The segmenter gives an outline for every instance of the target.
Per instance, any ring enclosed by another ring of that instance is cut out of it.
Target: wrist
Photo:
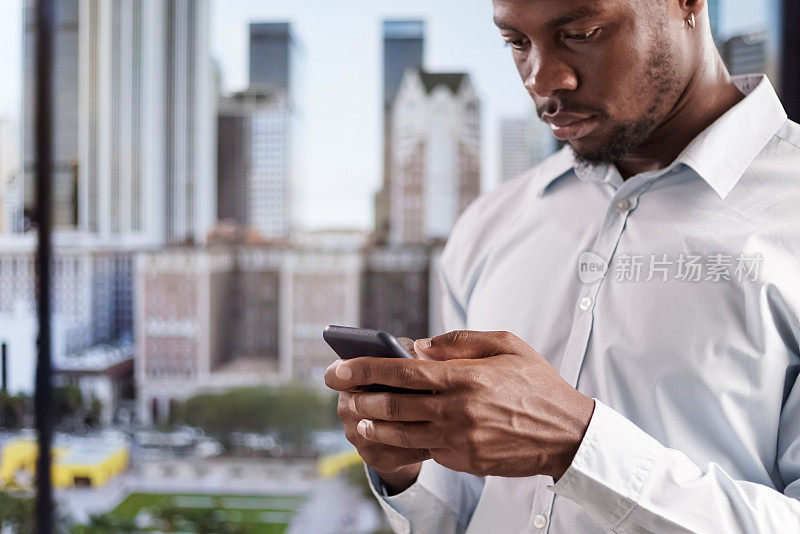
[[[422,462],[405,466],[396,471],[388,472],[381,471],[373,468],[380,478],[387,492],[390,496],[400,493],[405,490],[416,482],[418,476],[422,466]]]
[[[556,482],[560,479],[572,463],[582,442],[585,435],[593,414],[595,405],[594,399],[587,397],[583,394],[579,394],[579,398],[575,405],[575,409],[569,418],[568,433],[569,437],[566,441],[567,444],[563,451],[558,455],[553,467],[548,474],[551,475]]]

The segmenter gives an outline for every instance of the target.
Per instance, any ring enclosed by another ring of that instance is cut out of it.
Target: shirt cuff
[[[552,491],[579,504],[601,528],[612,529],[621,523],[634,508],[655,462],[662,445],[627,419],[595,398],[595,409],[586,432],[573,461],[557,483],[548,487]]]
[[[393,531],[397,533],[406,534],[410,534],[410,523],[408,519],[402,515],[402,511],[397,508],[392,504],[391,499],[410,491],[413,485],[402,492],[394,496],[388,496],[385,487],[377,473],[365,463],[364,465],[368,482],[371,490],[388,519]]]

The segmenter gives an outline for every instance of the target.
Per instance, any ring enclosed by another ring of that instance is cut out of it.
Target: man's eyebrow
[[[547,25],[553,28],[560,27],[575,21],[600,15],[603,11],[597,7],[587,6],[582,6],[572,10],[560,17],[549,22]]]
[[[519,30],[518,30],[512,26],[495,17],[494,19],[494,23],[499,29],[504,30],[515,31],[519,32]]]
[[[556,28],[582,19],[596,16],[602,13],[602,10],[595,7],[587,6],[582,6],[572,10],[561,16],[547,23],[547,27]],[[511,25],[496,17],[494,19],[494,23],[499,29],[512,31],[521,32]]]

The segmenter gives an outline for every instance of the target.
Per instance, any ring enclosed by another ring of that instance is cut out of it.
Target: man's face
[[[579,158],[589,162],[613,162],[648,140],[655,129],[666,120],[688,80],[687,46],[673,38],[674,32],[684,30],[680,13],[671,13],[667,0],[494,0],[495,21],[512,50],[514,59],[527,90],[534,99],[539,116],[550,125],[556,138],[568,141]]]

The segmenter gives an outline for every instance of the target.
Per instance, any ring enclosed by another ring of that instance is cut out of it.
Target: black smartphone
[[[339,357],[343,359],[350,359],[367,356],[376,357],[414,359],[408,351],[393,335],[383,331],[370,329],[334,325],[330,325],[323,330],[323,338]],[[423,393],[423,391],[376,384],[365,387],[365,390],[373,392],[415,393]]]

